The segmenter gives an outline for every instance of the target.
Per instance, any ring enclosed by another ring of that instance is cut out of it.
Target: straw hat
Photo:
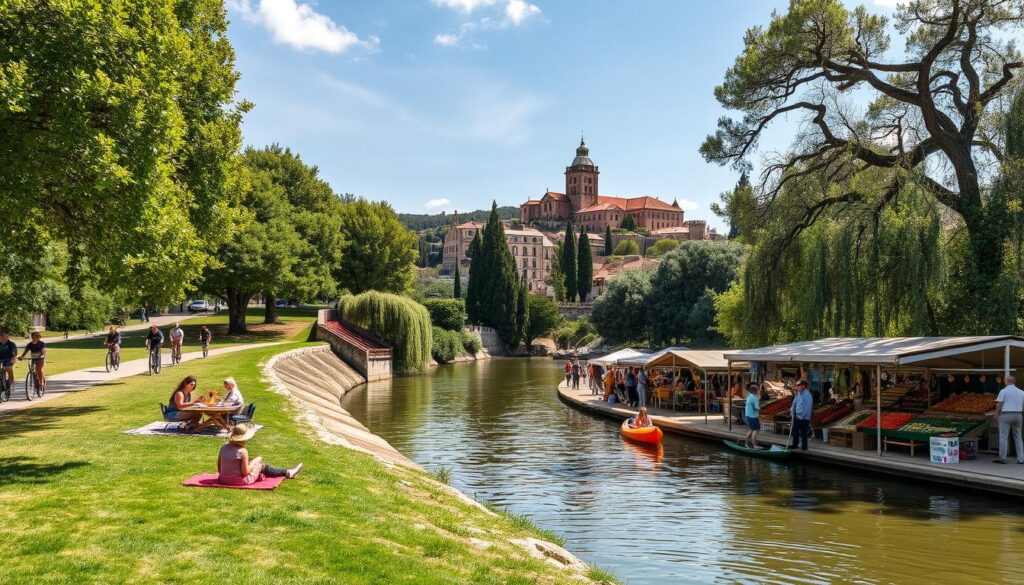
[[[240,424],[232,427],[228,439],[229,442],[245,442],[251,439],[256,434],[256,429],[245,424]]]

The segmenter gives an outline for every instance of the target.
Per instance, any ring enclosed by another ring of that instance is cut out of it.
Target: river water
[[[621,440],[617,423],[579,412],[559,402],[554,389],[562,376],[560,365],[550,360],[497,359],[484,362],[435,368],[429,375],[374,383],[349,394],[342,403],[357,419],[428,470],[451,469],[452,485],[479,500],[532,518],[538,525],[562,535],[572,553],[611,572],[628,585],[678,583],[1020,583],[1024,577],[1024,504],[825,467],[760,461],[729,452],[715,444],[667,435],[662,449],[646,449]]]

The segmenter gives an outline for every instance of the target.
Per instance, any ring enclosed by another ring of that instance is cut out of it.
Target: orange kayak
[[[630,426],[634,418],[629,418],[622,423],[621,430],[621,434],[623,437],[637,442],[649,444],[660,444],[663,437],[663,433],[661,429],[655,426],[635,428]]]

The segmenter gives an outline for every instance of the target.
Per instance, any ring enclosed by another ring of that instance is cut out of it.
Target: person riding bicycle
[[[170,332],[170,338],[172,345],[172,353],[180,358],[182,344],[184,337],[184,332],[180,327],[178,322],[175,322]]]
[[[145,339],[145,343],[151,354],[158,354],[164,340],[164,335],[155,325],[151,325],[148,333]]]
[[[5,331],[0,331],[0,375],[7,377],[7,388],[13,388],[14,384],[14,374],[13,372],[14,362],[17,355],[17,345],[10,339],[9,334]]]
[[[45,390],[46,386],[46,381],[44,369],[46,353],[46,343],[42,341],[40,333],[34,331],[31,335],[31,341],[24,348],[21,355],[18,359],[20,361],[24,360],[26,354],[31,354],[31,363],[35,369],[38,388]]]
[[[202,346],[206,347],[210,345],[212,341],[212,334],[208,327],[204,325],[199,333],[199,341]]]
[[[108,347],[108,351],[116,356],[120,353],[119,352],[121,341],[121,334],[114,326],[110,326],[108,333],[103,344]]]

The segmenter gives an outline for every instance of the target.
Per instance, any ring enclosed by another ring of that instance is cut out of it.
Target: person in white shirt
[[[1024,464],[1024,440],[1022,440],[1022,422],[1024,422],[1024,390],[1019,389],[1015,384],[1015,379],[1012,375],[1005,378],[1006,385],[999,393],[996,399],[996,418],[999,430],[999,457],[993,463],[1006,464],[1009,436],[1012,431],[1015,447],[1015,452],[1018,464]]]
[[[244,399],[236,382],[233,377],[230,377],[225,379],[223,383],[226,394],[223,399],[224,404],[237,404],[238,408],[234,412],[236,415],[242,412],[245,406]]]
[[[175,322],[170,332],[170,338],[172,345],[172,352],[175,352],[179,357],[181,354],[181,348],[184,336],[184,331],[180,328],[179,323]]]

